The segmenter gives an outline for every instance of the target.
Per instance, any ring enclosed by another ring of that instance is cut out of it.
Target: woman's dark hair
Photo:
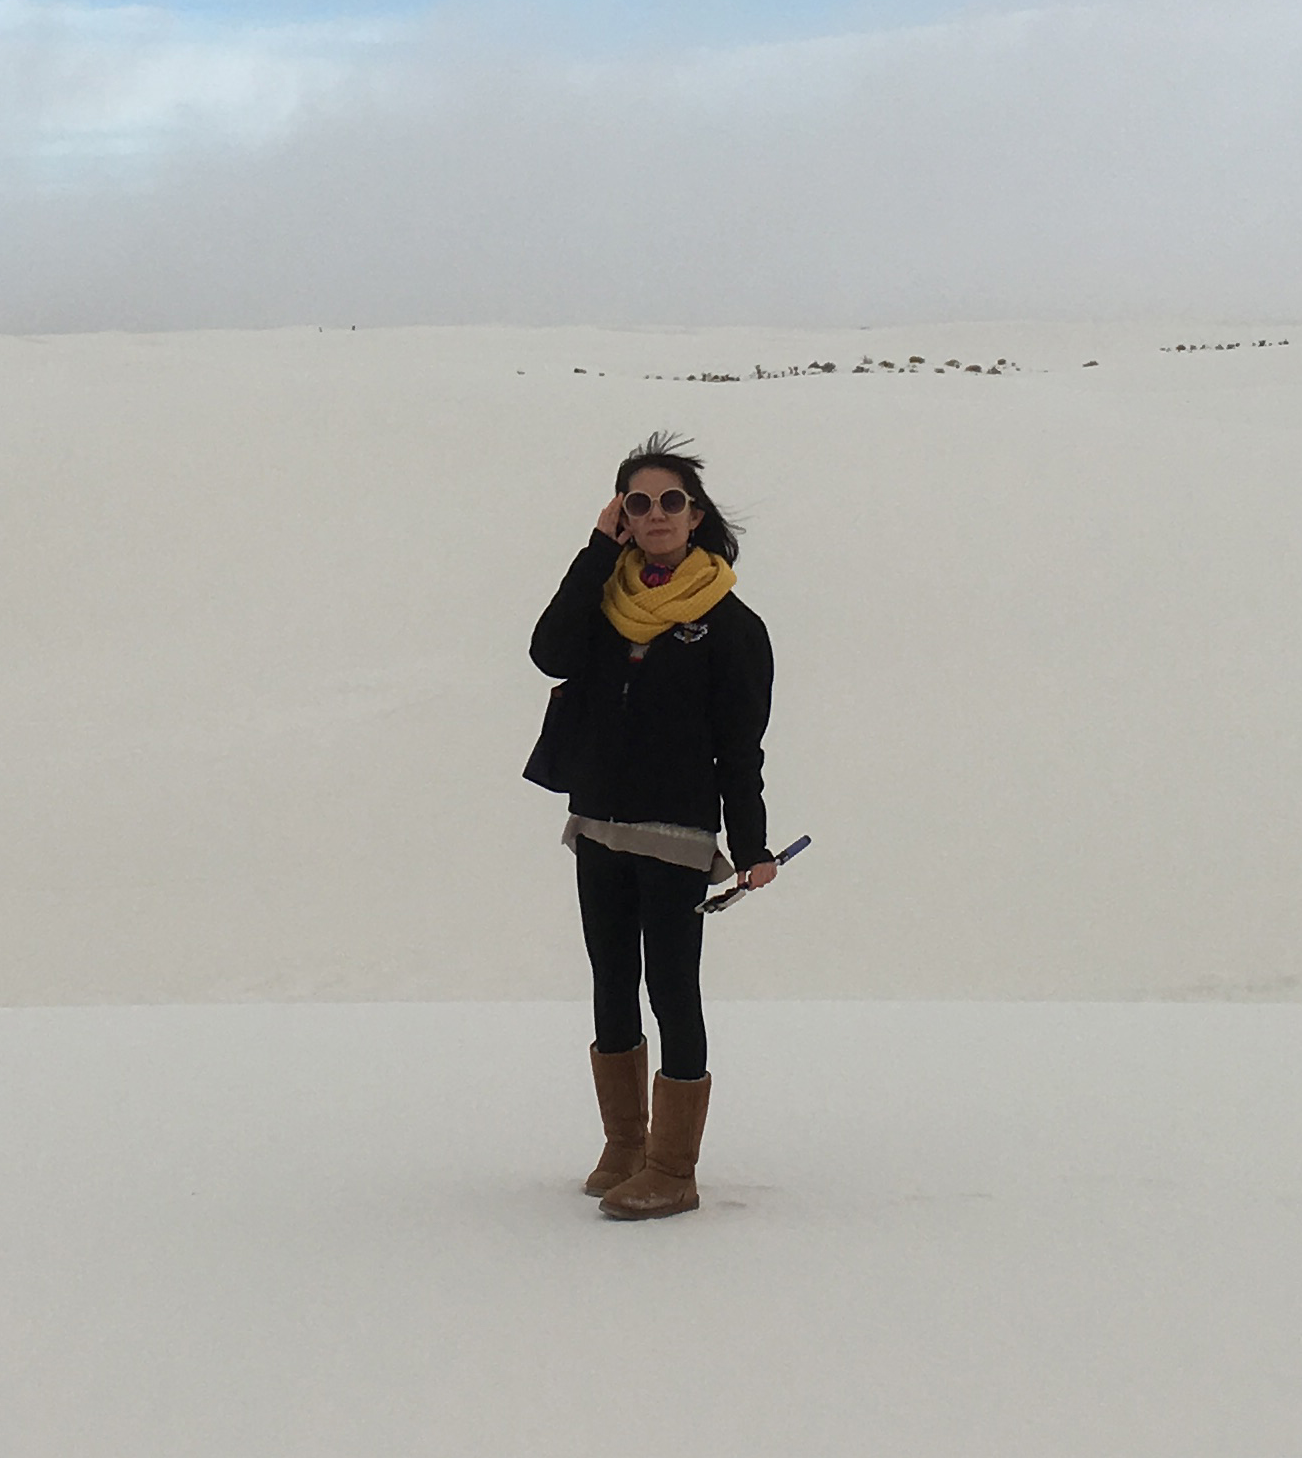
[[[706,514],[694,531],[692,539],[695,545],[720,556],[731,566],[739,556],[738,536],[745,529],[726,519],[703,487],[701,473],[704,463],[702,457],[684,454],[682,448],[692,444],[692,438],[680,438],[668,432],[655,432],[642,444],[635,447],[619,466],[614,490],[621,496],[627,493],[630,479],[639,469],[660,468],[674,473],[697,508]]]

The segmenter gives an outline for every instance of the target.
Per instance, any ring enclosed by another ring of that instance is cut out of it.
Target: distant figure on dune
[[[613,495],[534,630],[529,656],[545,674],[559,679],[527,777],[570,796],[563,841],[575,854],[582,929],[593,975],[595,1039],[588,1050],[607,1144],[584,1187],[607,1215],[632,1220],[673,1215],[699,1207],[695,1173],[711,1088],[700,986],[703,915],[697,911],[711,885],[737,875],[737,884],[761,889],[778,874],[766,837],[761,744],[770,713],[773,659],[765,623],[734,595],[737,532],[702,487],[702,459],[682,452],[692,442],[657,433],[620,463]],[[647,991],[660,1034],[661,1062],[648,1097],[648,1059],[639,1006],[644,948]],[[731,865],[716,845],[721,822],[726,824]]]

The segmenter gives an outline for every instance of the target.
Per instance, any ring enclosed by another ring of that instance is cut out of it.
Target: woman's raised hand
[[[627,527],[621,528],[622,497],[617,493],[601,512],[597,522],[597,529],[622,545],[628,542],[631,534]]]

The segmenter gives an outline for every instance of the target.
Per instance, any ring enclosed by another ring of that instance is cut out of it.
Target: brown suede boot
[[[674,1080],[657,1071],[654,1079],[651,1126],[647,1145],[645,1168],[608,1192],[599,1208],[608,1215],[623,1219],[658,1218],[697,1209],[700,1203],[695,1180],[695,1167],[698,1159],[711,1089],[711,1077],[708,1072],[699,1080]]]
[[[598,1052],[595,1042],[590,1045],[590,1056],[598,1101],[607,1142],[596,1167],[588,1177],[583,1191],[588,1195],[601,1196],[644,1168],[648,1121],[648,1064],[647,1043],[644,1037],[638,1046],[626,1052],[608,1055]]]

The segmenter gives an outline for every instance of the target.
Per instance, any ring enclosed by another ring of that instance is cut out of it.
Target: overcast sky
[[[954,4],[952,0],[663,0],[659,3],[350,4],[345,0],[237,0],[133,6],[0,0],[0,331],[418,322],[848,325],[963,318],[1143,316],[1289,320],[1302,316],[1302,7],[1293,0],[1129,0],[1125,3]]]

